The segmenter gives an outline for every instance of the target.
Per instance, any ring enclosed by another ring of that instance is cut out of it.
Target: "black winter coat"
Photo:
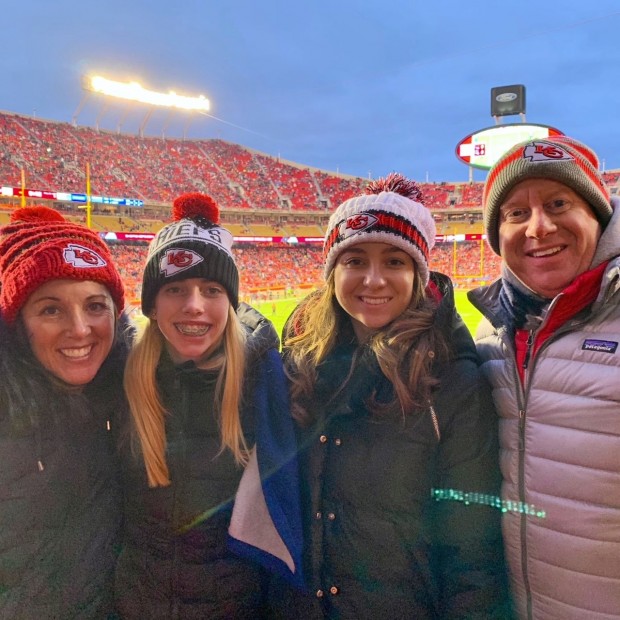
[[[265,573],[255,564],[232,553],[227,546],[227,535],[235,494],[244,469],[236,464],[229,450],[221,451],[220,429],[213,408],[216,373],[199,370],[190,362],[176,367],[165,354],[158,369],[158,384],[169,414],[166,419],[167,457],[171,481],[168,487],[148,488],[143,460],[127,451],[124,457],[124,481],[126,516],[124,543],[116,575],[117,604],[123,620],[190,619],[253,619],[262,616],[265,584]],[[250,370],[245,393],[251,391],[251,369],[267,349],[278,346],[278,338],[271,324],[245,306],[242,319],[249,332],[247,366]],[[253,419],[251,403],[243,411],[243,430],[249,445],[253,443]]]
[[[455,312],[451,284],[437,274],[433,275],[444,295],[436,318],[457,353],[455,359],[434,369],[441,382],[432,399],[432,407],[402,415],[370,414],[366,404],[373,391],[379,403],[393,400],[393,388],[368,350],[362,352],[350,381],[346,380],[358,345],[348,333],[319,369],[316,389],[317,421],[311,428],[299,428],[300,459],[305,540],[305,568],[311,595],[302,601],[297,598],[285,617],[320,617],[357,620],[381,618],[399,619],[504,618],[505,587],[499,509],[456,501],[432,501],[432,489],[482,493],[497,496],[499,489],[495,419],[487,385],[482,381],[472,339]]]
[[[0,397],[0,619],[25,619],[103,619],[113,612],[112,580],[119,540],[121,520],[121,502],[115,431],[122,392],[122,373],[125,355],[124,343],[120,340],[94,380],[81,392],[70,392],[56,384],[17,340],[5,332],[0,339],[0,364],[3,380]]]

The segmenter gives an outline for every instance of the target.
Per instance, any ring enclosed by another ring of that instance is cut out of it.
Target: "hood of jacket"
[[[271,321],[265,317],[259,312],[248,304],[241,302],[236,313],[246,333],[246,364],[249,369],[250,367],[271,349],[279,349],[280,341],[277,333]]]
[[[455,303],[453,284],[449,277],[441,273],[432,271],[430,275],[430,280],[441,295],[436,312],[436,323],[438,328],[444,336],[451,351],[451,360],[457,360],[468,359],[477,364],[479,362],[474,343],[468,328],[458,313]]]
[[[613,211],[612,218],[604,229],[598,242],[596,251],[590,268],[594,268],[602,263],[620,255],[620,198],[615,196],[611,200]]]

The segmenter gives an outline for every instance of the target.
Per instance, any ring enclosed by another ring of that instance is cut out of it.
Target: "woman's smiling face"
[[[85,385],[94,378],[111,350],[115,334],[115,307],[108,289],[100,282],[58,279],[46,282],[32,293],[21,310],[21,316],[31,349],[39,362],[55,376],[70,385]]]
[[[385,243],[368,242],[355,245],[342,252],[337,258],[334,273],[335,294],[338,302],[351,318],[357,339],[363,341],[373,332],[384,327],[401,315],[411,302],[416,274],[414,262],[411,256],[395,246]]]

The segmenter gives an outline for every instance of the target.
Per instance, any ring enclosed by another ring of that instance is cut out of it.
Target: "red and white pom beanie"
[[[119,315],[124,307],[124,287],[120,276],[113,263],[109,248],[97,233],[79,224],[68,221],[56,210],[42,206],[16,209],[11,215],[11,223],[0,230],[0,310],[5,321],[9,325],[15,322],[22,307],[33,292],[44,283],[56,279],[63,279],[100,282],[108,288]]]
[[[431,212],[423,204],[422,192],[416,183],[397,173],[392,173],[386,177],[370,183],[365,190],[365,194],[349,199],[342,203],[330,217],[324,243],[324,257],[325,261],[324,274],[326,279],[334,268],[337,258],[344,250],[360,243],[375,242],[388,243],[401,249],[411,256],[416,265],[418,274],[426,286],[429,280],[429,254],[435,243],[436,227]]]
[[[141,303],[143,315],[149,316],[153,309],[156,296],[160,288],[170,282],[191,278],[205,278],[219,283],[226,289],[231,304],[236,309],[238,305],[239,287],[239,274],[232,252],[233,236],[231,232],[218,225],[220,210],[215,201],[209,195],[198,193],[189,193],[179,196],[173,203],[173,222],[163,227],[150,244],[143,276]]]

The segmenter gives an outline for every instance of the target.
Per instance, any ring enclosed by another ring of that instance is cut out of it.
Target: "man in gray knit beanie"
[[[610,193],[598,170],[598,157],[588,146],[566,136],[557,136],[553,138],[528,141],[518,144],[504,154],[489,173],[485,187],[483,199],[484,207],[484,222],[489,243],[495,252],[499,254],[498,235],[500,209],[508,194],[519,183],[527,179],[553,179],[572,189],[587,202],[601,223],[605,225],[611,217]]]
[[[500,420],[500,446],[503,477],[502,505],[510,507],[503,516],[503,532],[517,617],[530,620],[561,618],[620,618],[620,377],[620,211],[599,171],[597,155],[588,146],[564,136],[522,142],[505,153],[489,172],[483,196],[484,223],[489,245],[502,259],[502,277],[493,284],[470,291],[469,300],[485,315],[475,338],[484,373],[490,381]]]

